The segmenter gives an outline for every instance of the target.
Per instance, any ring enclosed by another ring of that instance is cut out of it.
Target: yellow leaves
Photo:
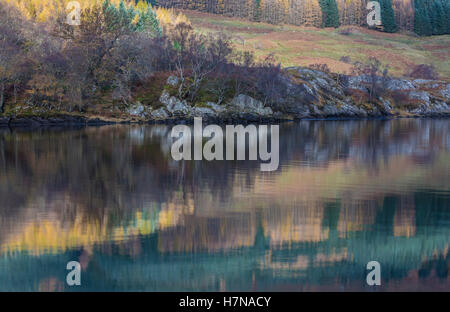
[[[2,251],[14,252],[15,251],[26,251],[34,255],[39,255],[45,253],[57,253],[75,247],[92,245],[103,240],[106,234],[102,229],[98,223],[84,223],[82,219],[77,219],[71,228],[65,229],[59,221],[53,220],[44,220],[39,223],[32,223],[25,227],[21,232],[11,238],[7,244],[2,246]]]
[[[224,1],[225,0],[217,0],[217,7],[219,12],[223,12],[224,8],[225,8]]]
[[[66,9],[68,3],[74,0],[19,0],[9,2],[17,7],[24,16],[30,19],[36,20],[38,22],[46,22],[55,17],[61,12],[65,12],[68,13]],[[158,19],[164,29],[169,29],[181,23],[185,23],[190,25],[190,22],[186,16],[181,13],[177,13],[172,9],[158,8],[156,11]],[[125,4],[135,6],[140,12],[146,12],[151,5],[144,0],[139,0],[136,5],[134,0],[124,0]],[[82,10],[93,6],[102,4],[104,0],[77,0],[80,4]],[[110,0],[113,5],[118,6],[121,0]],[[137,15],[133,21],[134,25],[138,22],[139,18]]]
[[[138,23],[140,19],[139,15],[135,15],[135,16],[132,21],[132,25],[133,23],[134,25]]]
[[[136,212],[134,221],[129,224],[120,225],[112,228],[107,228],[107,222],[101,224],[97,221],[86,222],[86,216],[81,213],[77,215],[73,223],[68,225],[57,219],[52,219],[34,220],[30,222],[14,235],[0,245],[0,252],[8,252],[25,251],[34,255],[40,255],[46,253],[56,253],[63,252],[69,249],[92,246],[95,244],[105,242],[111,240],[119,242],[137,235],[147,235],[156,230],[159,226],[155,220],[144,218],[142,212]],[[165,221],[170,225],[171,219]]]
[[[137,9],[142,12],[143,12],[147,11],[148,7],[151,7],[151,5],[147,4],[147,2],[142,0],[138,0],[140,1],[136,4],[136,9]]]
[[[186,16],[187,15],[185,15],[181,13],[179,13],[176,17],[175,21],[175,25],[182,23],[188,24],[189,25],[191,24],[189,20]]]
[[[173,9],[169,9],[161,8],[161,7],[156,10],[156,14],[159,21],[161,25],[165,32],[167,32],[174,28],[175,26],[179,24],[184,23],[188,25],[192,25],[191,24],[189,20],[184,14],[180,13],[177,14]]]
[[[169,10],[162,8],[158,8],[156,11],[157,17],[161,24],[165,25],[169,25],[173,23],[173,16],[172,11],[174,10]]]
[[[45,22],[54,17],[60,12],[66,12],[66,8],[68,3],[75,0],[18,0],[12,1],[8,0],[11,4],[15,5],[24,16],[30,19],[34,19],[39,22]],[[104,0],[76,0],[80,5],[82,9],[102,4]],[[117,5],[120,3],[120,0],[110,0],[112,4]],[[124,0],[125,4],[126,3],[134,4],[134,0]]]
[[[36,20],[39,22],[43,22],[47,21],[47,20],[49,16],[49,12],[45,9],[41,11],[37,16]]]
[[[54,88],[56,83],[57,83],[53,76],[46,75],[40,74],[36,74],[30,82],[30,86],[34,89],[44,93],[48,93],[50,89]],[[45,94],[48,95],[50,94]]]

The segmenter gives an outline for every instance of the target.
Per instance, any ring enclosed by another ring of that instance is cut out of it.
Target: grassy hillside
[[[343,73],[350,73],[352,65],[340,60],[344,56],[349,56],[351,62],[366,60],[370,56],[375,56],[385,64],[390,64],[390,72],[397,76],[401,76],[414,65],[423,64],[431,64],[435,66],[442,79],[450,81],[450,35],[427,37],[422,37],[406,34],[389,34],[354,26],[349,27],[318,29],[320,28],[286,25],[276,25],[252,22],[242,19],[226,17],[186,10],[185,13],[198,31],[204,32],[217,31],[223,31],[233,36],[235,45],[239,49],[254,51],[257,56],[264,56],[272,52],[284,66],[292,66],[316,64],[327,64],[332,71]]]

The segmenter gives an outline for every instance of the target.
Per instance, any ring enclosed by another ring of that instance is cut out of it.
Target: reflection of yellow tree
[[[335,229],[339,237],[346,238],[349,232],[362,230],[373,223],[387,193],[401,198],[393,220],[393,234],[397,236],[416,236],[413,200],[403,195],[412,193],[419,188],[447,190],[449,151],[407,155],[397,153],[386,158],[378,157],[368,165],[356,155],[333,159],[319,166],[289,166],[272,175],[262,174],[255,169],[226,171],[229,186],[223,183],[213,186],[213,178],[200,185],[194,177],[192,164],[187,164],[182,184],[177,177],[178,167],[171,167],[166,155],[161,150],[160,142],[154,138],[156,132],[166,136],[162,128],[130,127],[108,127],[56,133],[37,134],[28,132],[6,133],[0,137],[0,242],[2,251],[27,250],[33,253],[53,252],[105,242],[132,241],[138,235],[160,232],[159,245],[160,251],[218,250],[249,246],[254,243],[256,228],[262,224],[264,234],[271,242],[271,248],[298,242],[318,242],[333,238],[331,229],[323,224],[327,203],[342,199]],[[404,121],[380,130],[367,125],[350,134],[351,144],[366,154],[365,139],[379,132],[383,133],[385,141],[408,132],[416,141],[425,139],[415,131],[410,121]],[[443,136],[436,127],[423,142],[438,149],[444,149]],[[334,133],[314,132],[318,149],[327,144]],[[302,153],[285,151],[301,161]],[[221,197],[213,190],[217,188],[224,192]],[[210,167],[216,175],[218,167]],[[157,196],[148,200],[149,193]],[[431,156],[432,162],[424,163]],[[404,141],[411,143],[406,135]],[[330,154],[336,153],[331,147]]]
[[[302,204],[299,202],[294,206],[274,206],[263,211],[263,225],[266,236],[270,238],[271,245],[277,246],[279,245],[300,242],[318,242],[328,239],[329,232],[329,228],[323,228],[322,225],[324,214],[324,208],[320,201],[315,202],[307,202]]]
[[[57,253],[66,251],[68,249],[91,245],[102,242],[107,238],[105,228],[95,223],[84,222],[79,216],[70,227],[65,226],[58,220],[47,220],[49,219],[39,220],[25,225],[21,232],[11,237],[8,242],[4,242],[1,249],[4,252],[26,251],[31,254],[38,255],[48,253]]]
[[[48,218],[31,220],[25,223],[21,229],[16,233],[10,236],[7,240],[2,242],[0,250],[2,253],[9,252],[25,251],[31,254],[35,255],[64,252],[70,249],[83,247],[88,248],[93,245],[108,242],[122,243],[124,239],[132,239],[139,235],[148,235],[154,232],[159,228],[159,224],[153,219],[143,217],[144,213],[140,211],[135,213],[134,217],[129,223],[111,228],[107,226],[108,220],[104,219],[102,223],[94,220],[90,221],[86,219],[86,217],[79,213],[74,220],[68,224],[59,218]]]
[[[408,237],[416,235],[416,227],[415,208],[415,204],[413,199],[408,197],[401,197],[399,206],[397,207],[394,218],[394,227],[393,232],[394,236],[404,236]]]
[[[373,223],[379,206],[368,193],[364,193],[365,186],[360,174],[366,175],[363,169],[360,173],[345,174],[341,166],[334,165],[327,168],[313,169],[315,180],[308,179],[308,168],[297,172],[295,176],[304,178],[304,184],[315,183],[321,193],[315,194],[305,185],[303,189],[300,178],[294,184],[291,177],[293,172],[287,172],[281,176],[278,182],[257,179],[254,190],[256,198],[252,200],[236,198],[234,208],[241,212],[236,219],[225,217],[224,212],[202,202],[210,202],[209,197],[186,201],[175,198],[161,205],[156,218],[144,217],[145,210],[137,211],[129,221],[108,228],[108,216],[102,216],[102,223],[84,216],[81,209],[71,223],[63,222],[56,214],[53,218],[35,219],[25,223],[23,228],[2,243],[2,251],[14,251],[25,250],[35,254],[46,252],[57,252],[72,248],[132,238],[139,234],[146,235],[161,230],[160,251],[184,251],[200,249],[212,250],[252,246],[257,222],[254,216],[242,212],[251,212],[259,207],[263,207],[261,218],[265,236],[270,238],[272,246],[298,242],[317,242],[329,239],[329,229],[322,225],[324,214],[324,202],[322,196],[338,197],[348,184],[353,185],[354,195],[346,193],[348,200],[341,203],[340,213],[337,228],[340,236],[345,237],[348,232],[362,230],[364,226]],[[394,218],[394,235],[409,236],[415,233],[414,208],[407,198],[400,201],[400,206]],[[380,199],[387,189],[383,191],[382,186],[401,172],[408,172],[404,166],[408,164],[407,160],[399,159],[376,177],[371,177],[371,189],[380,189]],[[413,178],[424,181],[425,172],[421,174],[410,172],[403,179],[411,180]],[[195,216],[195,207],[207,206],[211,208],[202,211],[203,216]],[[270,194],[270,201],[257,199],[261,193]],[[336,179],[332,175],[348,175],[345,180]],[[390,193],[397,191],[391,185],[388,189]],[[397,190],[400,194],[407,191],[402,187]],[[427,172],[440,172],[439,168]],[[435,183],[440,184],[439,180],[432,179]],[[45,207],[53,206],[46,202]],[[322,191],[329,191],[329,196]],[[295,184],[295,188],[288,187]]]

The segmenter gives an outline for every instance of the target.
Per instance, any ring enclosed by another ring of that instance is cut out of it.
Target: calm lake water
[[[122,125],[74,129],[0,130],[0,291],[122,291],[135,290],[158,291],[296,291],[450,290],[449,268],[450,212],[450,121],[401,119],[390,121],[306,121],[287,123],[280,126],[280,168],[274,172],[260,172],[260,161],[172,161],[171,152],[170,125]],[[82,263],[81,287],[66,286],[67,263],[74,260]],[[381,264],[381,286],[373,288],[366,284],[366,264],[373,259]]]

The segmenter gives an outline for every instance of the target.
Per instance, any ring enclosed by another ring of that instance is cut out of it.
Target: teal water
[[[259,161],[173,161],[170,152],[170,125],[128,125],[64,129],[0,129],[0,291],[335,291],[449,291],[450,195],[450,122],[446,120],[404,119],[388,121],[304,121],[280,125],[280,168],[273,172],[261,172]],[[78,260],[82,265],[81,286],[69,287],[66,283],[66,263]],[[366,264],[373,259],[381,264],[381,286],[371,287],[366,284]]]

